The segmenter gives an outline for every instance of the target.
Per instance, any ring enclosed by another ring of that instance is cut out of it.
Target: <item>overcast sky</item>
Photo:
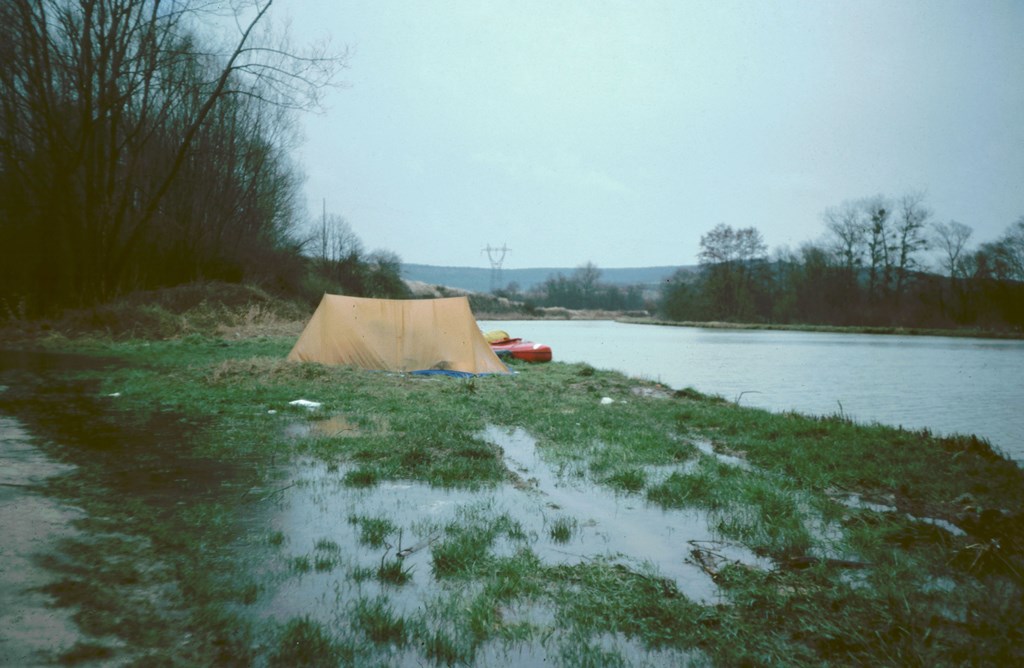
[[[369,249],[387,248],[409,263],[488,267],[484,246],[509,245],[504,268],[573,267],[591,261],[601,267],[695,264],[700,236],[721,221],[735,227],[757,226],[771,248],[818,239],[824,230],[820,215],[829,206],[878,193],[895,196],[920,189],[939,220],[955,219],[975,228],[974,243],[993,240],[1024,212],[1024,1],[943,2],[938,0],[731,2],[553,0],[489,2],[278,0],[277,18],[290,17],[295,42],[329,36],[335,47],[352,49],[345,88],[330,92],[325,114],[303,117],[306,142],[300,153],[310,214],[318,216],[325,197],[328,212],[344,216]]]

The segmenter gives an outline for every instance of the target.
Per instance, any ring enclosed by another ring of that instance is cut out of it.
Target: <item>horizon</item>
[[[639,270],[681,268],[696,268],[700,265],[696,263],[690,265],[678,265],[674,264],[619,267],[602,266],[594,263],[598,270]],[[403,259],[401,263],[404,266],[408,265],[439,268],[464,269],[487,271],[491,270],[491,266],[455,265],[442,265],[420,262],[407,262]],[[542,266],[520,267],[502,267],[502,271],[569,270],[575,270],[586,264],[585,261],[577,265],[569,266]]]

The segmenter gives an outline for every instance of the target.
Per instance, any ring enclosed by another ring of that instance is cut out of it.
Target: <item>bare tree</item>
[[[712,264],[746,262],[756,259],[763,259],[767,252],[767,247],[760,232],[754,227],[735,229],[723,223],[719,223],[712,230],[701,236],[700,243],[701,249],[698,256],[702,264]]]
[[[931,210],[924,206],[924,193],[914,192],[905,195],[898,200],[893,230],[895,258],[895,292],[898,297],[902,297],[912,271],[919,267],[917,254],[927,248],[928,244],[926,233],[927,224],[932,214]]]
[[[337,263],[349,258],[361,258],[363,254],[362,242],[349,223],[345,218],[337,214],[324,214],[321,226],[313,240],[316,247],[316,258],[326,264]]]
[[[890,283],[892,263],[890,253],[894,248],[891,237],[890,219],[892,212],[892,208],[887,199],[880,195],[864,199],[860,203],[865,219],[865,243],[867,251],[868,273],[868,298],[876,298],[880,292],[887,291]]]
[[[272,0],[232,3],[209,0],[6,0],[0,9],[4,46],[0,51],[0,178],[3,188],[24,194],[0,209],[0,235],[16,242],[11,253],[38,256],[36,265],[13,257],[14,281],[44,294],[82,303],[109,296],[155,270],[140,249],[155,249],[171,239],[183,255],[224,243],[237,254],[251,254],[261,240],[270,244],[290,227],[297,182],[283,155],[286,120],[279,112],[315,106],[324,87],[331,85],[345,58],[314,50],[297,51],[262,30]],[[204,216],[195,205],[188,210],[185,184],[199,185],[197,200],[225,202],[218,213],[231,212],[229,233],[224,217]],[[236,26],[233,41],[219,46],[209,38],[211,25]]]
[[[966,245],[973,233],[973,228],[952,219],[949,223],[937,222],[932,223],[934,244],[942,253],[940,263],[954,285],[957,279],[964,277],[966,271],[964,253]]]
[[[995,277],[1001,280],[1024,281],[1024,215],[1022,215],[993,243],[984,245],[984,250],[991,259],[992,272]]]
[[[572,279],[578,286],[581,293],[582,302],[585,307],[593,307],[598,289],[601,276],[601,270],[592,262],[589,261],[575,269]]]
[[[848,201],[837,207],[831,207],[824,212],[823,218],[830,237],[829,243],[832,250],[846,271],[848,282],[855,284],[857,270],[863,265],[866,245],[866,229],[861,216],[861,208],[857,202]]]

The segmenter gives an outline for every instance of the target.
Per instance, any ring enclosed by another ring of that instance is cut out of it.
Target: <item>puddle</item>
[[[53,461],[37,448],[21,423],[12,417],[0,414],[0,532],[3,536],[0,546],[0,665],[38,665],[83,639],[72,619],[72,610],[53,608],[53,599],[37,590],[55,581],[54,575],[37,564],[38,557],[53,552],[59,540],[78,535],[71,523],[84,516],[80,510],[59,503],[36,492],[34,488],[52,477],[73,471],[74,467]]]
[[[833,495],[834,499],[849,508],[856,509],[863,509],[881,513],[886,512],[897,512],[897,508],[893,505],[876,502],[865,499],[859,494],[853,493],[845,495]]]
[[[880,513],[898,513],[899,509],[893,505],[874,502],[863,499],[860,494],[850,493],[852,494],[832,496],[835,500],[851,509],[862,509]],[[906,513],[903,515],[909,520],[926,524],[942,529],[954,536],[962,537],[968,535],[965,531],[951,522],[940,518],[922,517]]]
[[[624,562],[636,571],[650,570],[675,582],[680,591],[691,599],[705,604],[718,601],[717,587],[706,573],[688,560],[691,543],[716,542],[718,552],[728,559],[769,569],[772,563],[758,557],[745,548],[724,542],[708,528],[708,513],[697,509],[666,510],[637,496],[623,495],[578,478],[561,477],[540,456],[533,438],[522,429],[508,430],[490,426],[483,434],[483,438],[502,447],[509,467],[530,483],[532,489],[524,492],[520,510],[513,516],[526,525],[538,516],[548,523],[566,515],[576,520],[577,528],[565,545],[543,540],[533,546],[536,553],[548,563],[577,563],[599,557]]]
[[[384,558],[394,558],[398,551],[429,542],[434,536],[428,528],[455,520],[457,509],[486,499],[482,492],[439,489],[416,483],[383,482],[370,489],[355,489],[343,484],[345,469],[310,460],[302,462],[296,468],[290,486],[277,496],[269,529],[283,533],[282,551],[292,560],[310,557],[310,571],[288,578],[291,570],[277,574],[284,580],[265,605],[264,615],[282,620],[308,614],[325,621],[332,619],[340,603],[358,598],[387,594],[397,613],[405,614],[413,611],[437,591],[432,573],[429,547],[421,547],[404,558],[403,563],[412,579],[401,587],[380,584],[374,577],[358,582],[349,576],[356,569],[376,569]],[[384,546],[370,547],[360,544],[360,526],[349,519],[353,517],[388,518],[401,531],[401,535],[389,535]],[[323,558],[321,570],[317,570],[317,556]],[[416,527],[425,527],[418,533]]]
[[[359,436],[362,432],[359,426],[338,415],[326,419],[291,423],[286,426],[284,430],[285,436],[297,439],[312,437],[336,437]]]
[[[713,457],[722,463],[739,468],[746,471],[753,470],[749,462],[740,457],[717,452],[713,448],[711,442],[702,440],[696,440],[692,443],[704,454]]]
[[[119,493],[165,505],[189,503],[236,487],[241,467],[195,455],[192,446],[203,425],[187,421],[179,413],[155,411],[145,415],[117,411],[117,397],[100,395],[98,380],[69,377],[68,372],[107,368],[112,360],[57,353],[0,351],[0,378],[7,387],[0,395],[0,408],[17,415],[34,433],[60,444],[59,457],[63,460],[85,464]]]
[[[455,585],[446,580],[439,583],[433,576],[430,541],[440,536],[439,529],[469,511],[485,518],[507,515],[521,526],[524,538],[497,540],[491,552],[506,556],[525,544],[546,564],[576,564],[601,559],[628,566],[633,571],[670,579],[688,598],[701,603],[719,603],[718,588],[706,572],[690,561],[691,544],[714,542],[716,552],[728,559],[768,569],[772,564],[746,549],[723,542],[709,529],[707,512],[695,510],[665,510],[637,496],[622,495],[572,476],[561,476],[539,453],[534,439],[524,430],[489,427],[479,437],[502,448],[508,468],[519,476],[524,484],[507,484],[487,490],[443,489],[416,482],[383,482],[367,490],[344,485],[345,468],[308,460],[298,463],[279,493],[268,498],[271,505],[270,530],[283,537],[280,550],[284,558],[270,577],[278,583],[256,607],[258,617],[283,620],[307,614],[326,623],[345,618],[344,607],[355,599],[385,596],[397,615],[412,614]],[[375,577],[353,578],[353,573],[377,568],[401,549],[419,547],[403,560],[411,580],[401,587],[381,583]],[[360,543],[360,527],[349,519],[353,517],[386,518],[403,532],[390,534],[387,545],[373,548]],[[561,523],[569,527],[568,535],[557,541],[552,530]],[[305,572],[295,573],[295,561],[305,562]]]

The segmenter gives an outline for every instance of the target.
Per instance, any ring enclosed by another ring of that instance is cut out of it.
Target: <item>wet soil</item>
[[[142,630],[151,637],[176,635],[170,627],[187,619],[188,600],[177,588],[174,563],[158,545],[174,538],[174,528],[159,537],[152,522],[163,517],[172,522],[191,507],[228,495],[240,499],[246,481],[239,465],[212,460],[194,453],[202,425],[158,409],[144,413],[120,410],[117,396],[100,394],[98,374],[117,360],[40,352],[0,351],[0,535],[5,536],[0,546],[0,665],[24,666],[69,663],[92,665],[120,664],[134,657],[146,661],[146,651],[160,653],[162,638],[149,643],[157,648],[135,648],[127,630],[134,621],[118,616],[146,611],[145,624],[159,631]]]
[[[13,417],[0,414],[0,534],[4,535],[0,547],[0,665],[25,666],[45,664],[85,638],[73,621],[71,610],[55,608],[53,598],[41,591],[56,580],[55,575],[39,563],[40,556],[55,553],[61,540],[79,535],[72,523],[85,515],[81,510],[44,495],[39,489],[48,479],[69,473],[74,467],[54,461],[38,448],[20,422]]]

